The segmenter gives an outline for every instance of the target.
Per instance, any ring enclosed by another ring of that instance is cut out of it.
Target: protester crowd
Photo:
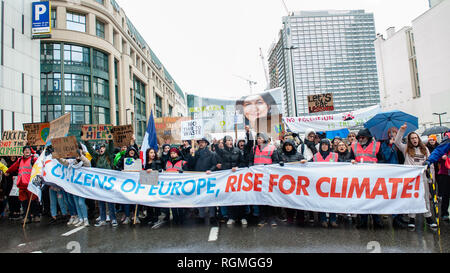
[[[163,144],[158,151],[152,148],[145,150],[145,164],[141,167],[148,172],[181,172],[189,171],[210,173],[221,170],[233,170],[258,165],[278,164],[282,166],[289,163],[304,164],[308,162],[340,162],[384,164],[428,165],[430,174],[438,181],[438,194],[442,201],[440,218],[445,221],[449,220],[448,212],[450,191],[449,168],[450,131],[446,133],[442,143],[438,143],[435,135],[429,136],[426,145],[414,131],[405,137],[406,124],[399,128],[391,128],[388,133],[390,139],[383,141],[376,140],[367,128],[351,133],[344,139],[337,137],[331,140],[311,129],[307,130],[303,139],[296,134],[288,133],[279,141],[273,141],[264,133],[259,132],[253,140],[247,129],[246,138],[234,140],[230,135],[218,141],[204,138],[196,142],[198,148],[194,149],[192,141],[183,141],[182,145],[172,144]],[[49,218],[48,224],[63,224],[81,226],[93,225],[97,227],[110,224],[114,227],[123,224],[139,223],[155,229],[169,224],[183,225],[187,219],[194,218],[196,223],[215,225],[222,223],[229,225],[239,224],[243,226],[254,224],[261,227],[265,225],[277,226],[280,222],[301,226],[315,223],[315,218],[323,228],[337,228],[342,221],[349,221],[356,224],[357,228],[368,228],[371,217],[373,228],[383,228],[383,215],[345,215],[257,205],[195,208],[163,208],[117,204],[88,199],[70,194],[57,185],[44,181],[43,194],[41,202],[27,190],[33,165],[42,150],[27,146],[23,150],[23,156],[2,158],[1,162],[0,215],[5,218],[29,223],[40,222],[42,214]],[[59,162],[66,166],[73,165],[123,171],[125,158],[138,159],[140,149],[133,139],[129,146],[115,147],[113,141],[94,146],[88,141],[79,142],[77,158],[71,159],[58,158]],[[414,228],[416,223],[416,214],[392,215],[392,223],[395,228]],[[433,209],[427,201],[428,212],[424,214],[426,224],[432,228],[438,227],[432,213]],[[430,199],[434,193],[430,183],[426,184],[426,198]],[[47,155],[52,154],[52,146],[44,150]],[[29,206],[29,219],[23,218]],[[426,176],[423,181],[429,181]]]

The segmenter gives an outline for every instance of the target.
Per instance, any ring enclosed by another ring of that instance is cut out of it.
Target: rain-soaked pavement
[[[261,228],[256,226],[243,227],[239,225],[229,227],[225,224],[221,223],[218,231],[210,226],[197,224],[190,218],[183,226],[166,226],[159,229],[153,230],[147,226],[138,226],[120,225],[115,228],[110,226],[78,228],[64,224],[48,225],[48,220],[43,216],[41,223],[30,223],[23,230],[21,224],[4,219],[0,220],[0,253],[68,253],[72,252],[85,253],[369,253],[373,252],[390,253],[450,253],[450,223],[441,221],[440,233],[425,226],[422,217],[418,215],[416,229],[412,231],[405,229],[393,229],[391,218],[384,218],[384,228],[375,230],[370,228],[362,230],[356,228],[354,224],[347,222],[341,223],[339,227],[325,229],[317,226],[307,225],[303,227],[292,226],[280,221],[278,227],[265,226]]]

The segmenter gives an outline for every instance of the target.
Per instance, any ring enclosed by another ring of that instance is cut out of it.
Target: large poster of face
[[[235,134],[241,136],[245,134],[246,127],[255,134],[259,132],[264,132],[274,139],[278,138],[283,129],[282,124],[282,92],[280,88],[264,91],[263,92],[251,94],[234,99],[222,99],[201,97],[193,95],[188,95],[188,107],[190,117],[195,120],[202,119],[204,123],[204,131],[214,137],[220,137],[227,134],[235,136]]]

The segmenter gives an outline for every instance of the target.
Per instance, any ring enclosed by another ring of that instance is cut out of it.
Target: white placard
[[[201,120],[194,120],[186,121],[182,122],[181,131],[181,140],[187,140],[200,139],[204,137],[204,133],[203,120],[199,119]]]

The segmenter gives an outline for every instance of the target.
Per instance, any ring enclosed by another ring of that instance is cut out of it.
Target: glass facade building
[[[290,16],[283,17],[283,28],[280,33],[278,43],[273,46],[269,54],[269,62],[271,81],[271,87],[283,87],[285,98],[286,111],[285,116],[309,115],[307,96],[316,94],[333,93],[335,110],[331,113],[351,111],[380,103],[375,50],[373,42],[376,38],[373,13],[364,13],[364,10],[352,10],[350,11],[305,11],[297,12]]]

